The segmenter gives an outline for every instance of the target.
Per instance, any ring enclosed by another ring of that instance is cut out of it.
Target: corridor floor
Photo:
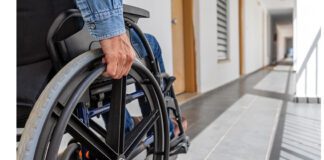
[[[258,160],[269,159],[274,160],[281,159],[285,160],[290,159],[320,159],[320,104],[315,104],[295,103],[291,101],[294,87],[294,72],[291,71],[291,65],[277,65],[279,66],[266,68],[250,75],[239,79],[184,104],[181,107],[184,115],[187,117],[189,125],[187,132],[191,139],[191,145],[187,154],[178,156],[178,160],[212,160],[216,159],[221,160]]]

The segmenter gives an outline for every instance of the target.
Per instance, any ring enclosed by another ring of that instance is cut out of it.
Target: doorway
[[[275,65],[276,64],[286,56],[286,51],[287,51],[285,47],[286,41],[285,37],[288,38],[292,38],[292,33],[293,27],[292,29],[293,20],[293,16],[292,11],[286,11],[288,12],[272,13],[271,16],[271,29],[272,35],[271,48],[271,65]],[[292,39],[291,42],[287,42],[292,44]]]
[[[193,0],[172,0],[172,19],[171,23],[172,27],[173,54],[173,72],[176,79],[174,86],[175,91],[177,95],[184,93],[191,93],[196,92],[196,78],[195,55],[194,31],[193,24]]]

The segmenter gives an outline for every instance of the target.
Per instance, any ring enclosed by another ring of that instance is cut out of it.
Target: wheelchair
[[[17,67],[17,86],[18,90],[17,101],[17,128],[23,128],[23,133],[17,133],[17,160],[57,160],[104,160],[108,159],[113,160],[133,159],[144,153],[144,158],[161,159],[167,160],[171,156],[187,152],[189,145],[189,140],[183,129],[180,110],[172,85],[175,78],[165,73],[161,73],[157,62],[147,40],[137,24],[139,18],[149,18],[149,11],[132,6],[124,5],[124,16],[127,33],[132,29],[138,34],[148,54],[146,58],[137,57],[130,70],[129,75],[117,80],[101,76],[106,67],[101,61],[103,55],[98,43],[92,39],[86,28],[80,13],[77,9],[69,9],[58,15],[52,23],[47,33],[46,44],[50,62],[46,61],[37,62]],[[129,132],[125,133],[125,113],[127,105],[141,98],[148,104],[149,112],[144,114],[142,120]],[[169,131],[168,114],[176,120],[180,130],[180,134],[171,140]],[[109,115],[106,127],[99,124],[96,119],[105,113]],[[31,89],[24,83],[34,84],[36,89],[41,89],[40,94],[35,93],[31,94]],[[62,145],[62,139],[66,136],[70,137],[66,146]],[[31,100],[25,100],[32,95],[37,98],[36,103]],[[135,91],[128,93],[129,86],[136,86]],[[18,47],[18,57],[22,56]]]

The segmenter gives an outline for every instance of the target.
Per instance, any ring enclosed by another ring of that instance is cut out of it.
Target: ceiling
[[[261,4],[272,14],[277,14],[292,13],[292,12],[295,5],[295,1],[297,0],[260,0]]]

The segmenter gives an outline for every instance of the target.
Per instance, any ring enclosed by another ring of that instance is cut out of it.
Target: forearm
[[[122,0],[76,0],[76,3],[82,15],[85,22],[88,27],[90,34],[97,40],[101,40],[106,39],[123,34],[124,32],[125,34],[125,28],[123,14],[123,9]]]

